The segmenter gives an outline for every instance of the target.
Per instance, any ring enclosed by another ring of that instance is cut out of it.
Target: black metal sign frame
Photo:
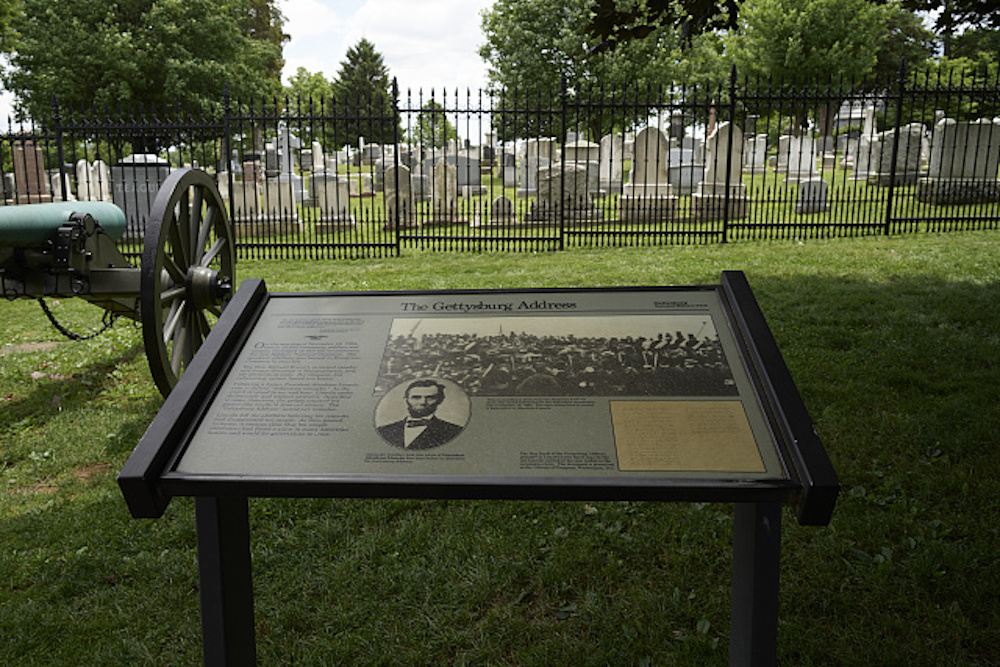
[[[358,293],[270,294],[261,280],[245,281],[118,476],[120,485],[133,517],[160,517],[173,496],[196,497],[206,664],[246,664],[253,660],[253,620],[249,546],[248,497],[379,497],[574,500],[649,500],[679,502],[731,502],[737,506],[734,536],[733,600],[730,654],[731,664],[766,664],[774,662],[777,640],[777,592],[781,505],[794,505],[800,525],[826,525],[830,521],[840,484],[744,274],[724,271],[719,285],[676,288],[638,288],[376,292],[364,296],[476,298],[516,297],[557,300],[585,293],[621,298],[646,291],[683,294],[709,293],[721,303],[722,315],[715,320],[736,350],[773,450],[771,468],[780,468],[780,474],[629,474],[609,473],[494,474],[490,471],[454,474],[375,472],[325,470],[318,473],[214,470],[209,466],[184,466],[186,449],[197,440],[213,405],[270,303],[306,296],[324,300],[355,299]]]

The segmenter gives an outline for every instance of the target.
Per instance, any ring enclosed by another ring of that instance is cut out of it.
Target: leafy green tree
[[[21,9],[22,4],[21,0],[0,0],[0,52],[5,54],[10,53],[15,50],[17,35],[14,24]]]
[[[727,50],[741,75],[769,80],[773,87],[790,91],[805,84],[814,86],[819,82],[831,82],[839,87],[840,82],[858,81],[870,74],[876,65],[879,48],[885,39],[889,8],[863,0],[746,0],[741,4],[737,30],[727,38]],[[829,133],[834,101],[828,100],[817,109],[822,133]],[[796,116],[796,130],[807,126],[810,109],[804,105],[787,110]]]
[[[419,143],[425,147],[432,147],[439,148],[444,147],[448,139],[459,139],[457,130],[446,117],[444,108],[433,99],[424,104],[417,117],[415,126],[410,130],[410,140],[415,143]]]
[[[234,97],[273,95],[280,91],[280,80],[274,77],[274,63],[280,60],[281,44],[269,39],[259,39],[248,34],[245,12],[251,0],[133,0],[129,2],[104,2],[100,0],[62,0],[57,5],[48,0],[24,0],[24,10],[14,23],[19,33],[19,44],[5,78],[9,89],[15,93],[20,109],[36,120],[49,116],[53,94],[63,109],[137,107],[160,110],[173,105],[201,108],[221,105],[226,85]]]
[[[289,83],[284,89],[284,95],[289,99],[293,109],[297,105],[305,109],[311,101],[314,109],[318,111],[321,104],[327,108],[332,103],[334,95],[334,83],[326,79],[322,72],[309,72],[305,67],[299,67],[294,75],[289,78]]]
[[[982,52],[996,54],[1000,54],[1000,28],[987,29],[983,28],[971,28],[964,31],[961,35],[957,35],[952,38],[952,56],[974,59]]]
[[[652,30],[644,39],[632,41],[615,49],[592,48],[587,32],[592,0],[497,0],[483,16],[482,26],[486,42],[480,49],[480,55],[487,63],[490,83],[501,111],[493,117],[501,140],[527,136],[559,136],[564,120],[560,115],[562,83],[564,77],[566,101],[574,110],[566,121],[568,129],[585,129],[594,141],[613,129],[632,127],[646,119],[645,101],[659,101],[658,89],[671,86],[682,67],[676,32],[673,28]],[[598,101],[605,103],[605,113],[599,114],[580,105]],[[704,79],[721,78],[721,72],[700,70]],[[518,109],[516,113],[504,113],[501,109]],[[702,46],[713,48],[707,40]],[[524,113],[525,108],[538,111]]]
[[[911,68],[922,64],[935,53],[935,34],[925,26],[923,20],[912,11],[893,5],[888,5],[885,36],[877,52],[876,62],[872,74],[876,81],[888,81],[898,76],[901,62],[905,61]]]
[[[366,143],[392,144],[398,135],[399,120],[394,105],[392,82],[382,56],[371,42],[363,37],[356,45],[348,49],[345,60],[341,62],[337,80],[333,85],[338,115],[343,119],[336,124],[336,145],[357,145],[359,138],[364,136]]]

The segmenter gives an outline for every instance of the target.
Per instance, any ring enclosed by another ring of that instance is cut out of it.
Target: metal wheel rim
[[[144,344],[153,379],[164,396],[171,391],[205,339],[230,298],[234,284],[235,251],[233,235],[224,204],[214,183],[208,175],[198,170],[182,169],[172,173],[161,186],[151,208],[144,245],[141,270],[141,307]],[[205,296],[206,274],[220,285],[209,300]]]

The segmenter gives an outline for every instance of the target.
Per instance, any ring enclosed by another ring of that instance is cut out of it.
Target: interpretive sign
[[[731,664],[773,664],[777,632],[777,581],[782,503],[795,505],[800,524],[828,524],[840,485],[744,275],[726,271],[719,286],[633,288],[269,294],[261,281],[247,281],[238,291],[119,475],[119,482],[134,517],[159,517],[173,496],[196,496],[206,664],[249,664],[254,656],[247,498],[254,496],[575,499],[735,502]]]
[[[225,474],[246,476],[351,474],[517,475],[527,477],[671,474],[679,478],[710,474],[718,478],[787,478],[716,291],[652,291],[580,291],[543,294],[286,295],[270,298],[222,385],[172,472],[180,474]],[[412,395],[430,394],[416,412]]]

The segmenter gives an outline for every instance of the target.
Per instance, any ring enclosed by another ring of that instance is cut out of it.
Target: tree
[[[588,43],[587,26],[590,19],[590,0],[497,0],[489,11],[483,14],[483,32],[487,40],[479,52],[486,62],[492,90],[500,98],[497,104],[502,109],[518,109],[509,113],[499,112],[493,116],[501,141],[524,136],[559,136],[563,122],[558,112],[565,100],[575,111],[567,120],[568,129],[585,129],[595,141],[614,128],[624,129],[645,121],[648,116],[644,103],[660,101],[656,90],[671,84],[680,61],[674,28],[652,30],[645,39],[633,41],[616,49],[592,49]],[[604,114],[586,106],[591,100],[604,103]],[[720,78],[720,72],[701,72],[704,78]],[[652,98],[645,95],[648,87],[654,91]],[[558,98],[565,91],[566,100]]]
[[[363,38],[347,51],[345,60],[341,62],[337,80],[333,85],[338,115],[345,119],[337,124],[336,145],[357,145],[361,136],[368,143],[393,144],[398,136],[399,119],[395,109],[391,79],[382,57],[371,42]]]
[[[741,5],[737,31],[727,38],[727,49],[741,74],[770,80],[772,86],[790,90],[797,85],[858,80],[869,74],[875,66],[879,47],[884,39],[888,9],[865,0],[747,0]],[[796,129],[806,127],[809,109],[801,106],[788,111],[796,116]],[[820,107],[822,131],[828,133],[833,99]]]
[[[22,6],[20,0],[0,0],[0,53],[7,54],[14,51],[17,37],[17,34],[14,28],[14,24]]]
[[[444,109],[439,103],[432,99],[425,103],[417,117],[415,127],[411,129],[410,136],[411,142],[418,143],[426,147],[442,148],[449,139],[458,139],[458,133],[456,129],[446,117]]]
[[[877,52],[877,58],[872,74],[875,81],[888,81],[898,76],[900,65],[904,60],[910,67],[922,64],[935,53],[935,36],[924,24],[923,20],[913,12],[894,5],[889,5],[886,26],[885,37]]]
[[[680,27],[682,38],[686,40],[695,35],[722,27],[734,29],[745,0],[593,0],[588,32],[600,41],[600,48],[615,48],[619,45],[646,38],[654,30],[670,25]],[[871,0],[879,4],[896,6],[905,10],[937,13],[935,31],[944,39],[946,56],[950,54],[950,39],[956,26],[966,25],[1000,30],[1000,4],[995,0]]]
[[[280,60],[281,45],[272,40],[248,36],[244,13],[251,0],[136,0],[110,3],[97,0],[63,0],[57,5],[47,0],[24,0],[24,10],[14,23],[20,34],[17,51],[11,55],[11,68],[5,77],[8,87],[16,94],[19,108],[32,118],[43,119],[49,115],[54,94],[63,109],[137,107],[148,110],[174,106],[209,107],[221,105],[226,85],[234,97],[277,94],[280,84],[273,71],[274,63]]]
[[[952,56],[974,59],[982,52],[996,54],[1000,54],[1000,28],[988,29],[978,28],[971,28],[964,31],[961,35],[957,35],[952,38]]]

